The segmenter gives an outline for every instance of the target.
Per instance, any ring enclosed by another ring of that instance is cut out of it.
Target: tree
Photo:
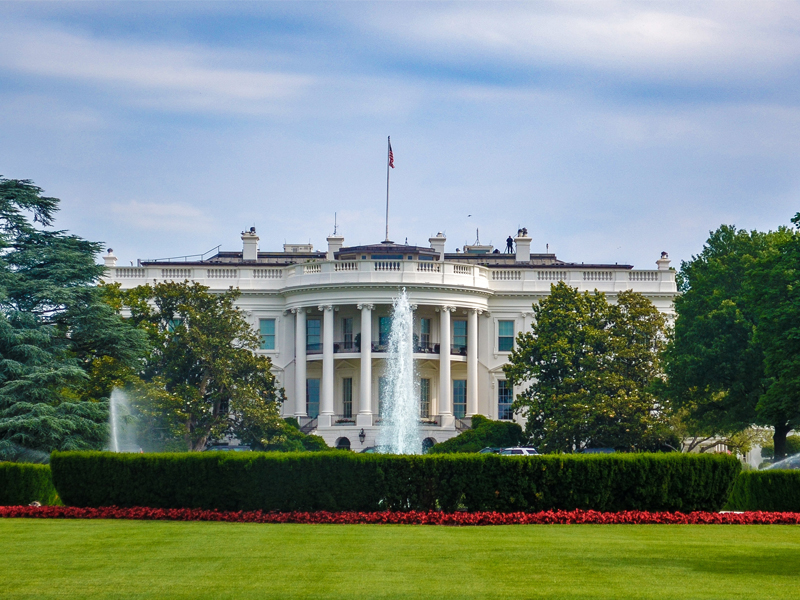
[[[514,405],[526,418],[526,432],[540,451],[575,452],[587,447],[613,447],[629,449],[657,449],[670,439],[666,412],[653,391],[654,383],[661,377],[660,357],[666,334],[664,318],[648,300],[639,294],[629,291],[621,293],[616,304],[609,304],[603,294],[580,292],[562,282],[551,287],[551,294],[533,307],[535,319],[530,332],[520,333],[504,372],[513,385],[526,385],[525,390],[516,396]]]
[[[678,278],[680,295],[674,303],[677,316],[673,335],[665,353],[666,395],[677,409],[683,410],[695,437],[728,437],[757,424],[773,426],[776,456],[783,456],[786,434],[799,422],[797,404],[786,384],[791,380],[778,374],[788,363],[778,356],[787,356],[783,349],[790,351],[787,328],[792,324],[778,317],[790,318],[786,304],[779,308],[782,297],[791,302],[786,294],[787,277],[791,278],[791,258],[787,252],[797,235],[785,228],[767,233],[739,230],[732,226],[723,226],[711,233],[701,253],[682,265]]]
[[[55,449],[99,449],[106,443],[108,411],[107,399],[110,388],[99,384],[98,364],[132,366],[145,350],[146,337],[124,322],[105,301],[96,284],[104,268],[94,262],[101,245],[51,228],[60,200],[42,195],[42,190],[29,181],[0,178],[0,457],[12,458],[26,449],[49,453]]]
[[[139,374],[142,380],[166,392],[167,396],[150,391],[161,410],[173,407],[159,418],[184,432],[189,450],[203,450],[209,440],[259,427],[268,428],[270,422],[279,427],[279,405],[284,399],[283,390],[277,387],[269,358],[255,353],[261,341],[247,321],[244,312],[234,304],[242,292],[232,289],[222,294],[210,294],[207,287],[196,283],[166,282],[121,292],[118,286],[109,288],[109,293],[118,297],[117,304],[130,310],[130,320],[149,334],[152,349]],[[157,416],[158,411],[151,411],[151,416]]]

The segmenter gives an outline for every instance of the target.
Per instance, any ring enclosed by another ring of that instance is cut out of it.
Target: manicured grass
[[[275,525],[197,522],[1,519],[2,559],[0,570],[0,598],[34,598],[364,598],[633,598],[676,599],[800,598],[800,527],[792,526],[565,525],[472,527],[341,525]]]

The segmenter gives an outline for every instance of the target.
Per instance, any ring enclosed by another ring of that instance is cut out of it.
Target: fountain
[[[413,311],[404,288],[399,297],[394,299],[387,357],[386,381],[381,430],[378,437],[378,447],[387,453],[398,454],[421,454],[422,446],[419,425],[419,405],[413,355]]]
[[[110,431],[109,450],[115,452],[139,452],[139,447],[136,442],[135,435],[134,418],[131,413],[130,405],[127,396],[124,391],[115,387],[112,391],[109,402],[109,421]]]

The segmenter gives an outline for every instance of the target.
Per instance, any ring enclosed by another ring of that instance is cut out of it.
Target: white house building
[[[279,384],[285,388],[287,398],[282,414],[297,417],[304,430],[322,436],[329,445],[359,450],[374,445],[380,427],[381,401],[392,301],[405,288],[415,309],[415,360],[419,381],[421,427],[427,444],[444,441],[468,426],[470,416],[480,414],[493,419],[509,419],[514,390],[507,384],[502,370],[517,333],[531,328],[532,305],[548,294],[552,283],[563,281],[580,290],[603,291],[612,301],[619,292],[632,289],[647,296],[661,312],[672,316],[676,285],[669,258],[663,252],[655,270],[635,270],[629,265],[563,263],[552,254],[531,254],[527,230],[518,231],[514,253],[501,253],[490,246],[466,246],[454,253],[445,252],[446,237],[440,234],[430,239],[430,248],[389,243],[345,248],[343,236],[329,236],[327,251],[314,251],[310,244],[285,244],[282,251],[260,251],[255,227],[242,233],[243,249],[236,252],[220,251],[208,258],[139,261],[137,266],[121,267],[110,250],[105,259],[109,280],[120,283],[124,289],[155,282],[190,280],[220,291],[236,286],[242,293],[239,303],[261,335],[261,352],[271,358]]]

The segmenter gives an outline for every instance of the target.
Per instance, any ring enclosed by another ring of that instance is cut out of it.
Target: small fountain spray
[[[138,452],[138,447],[135,438],[133,422],[131,415],[130,405],[127,396],[124,391],[118,388],[114,388],[110,396],[109,403],[109,421],[110,431],[109,450],[113,452]]]
[[[383,424],[378,439],[378,445],[385,448],[386,452],[396,454],[421,454],[422,446],[419,425],[419,408],[413,356],[413,311],[404,288],[399,297],[394,300],[387,358],[386,383],[382,420]]]

